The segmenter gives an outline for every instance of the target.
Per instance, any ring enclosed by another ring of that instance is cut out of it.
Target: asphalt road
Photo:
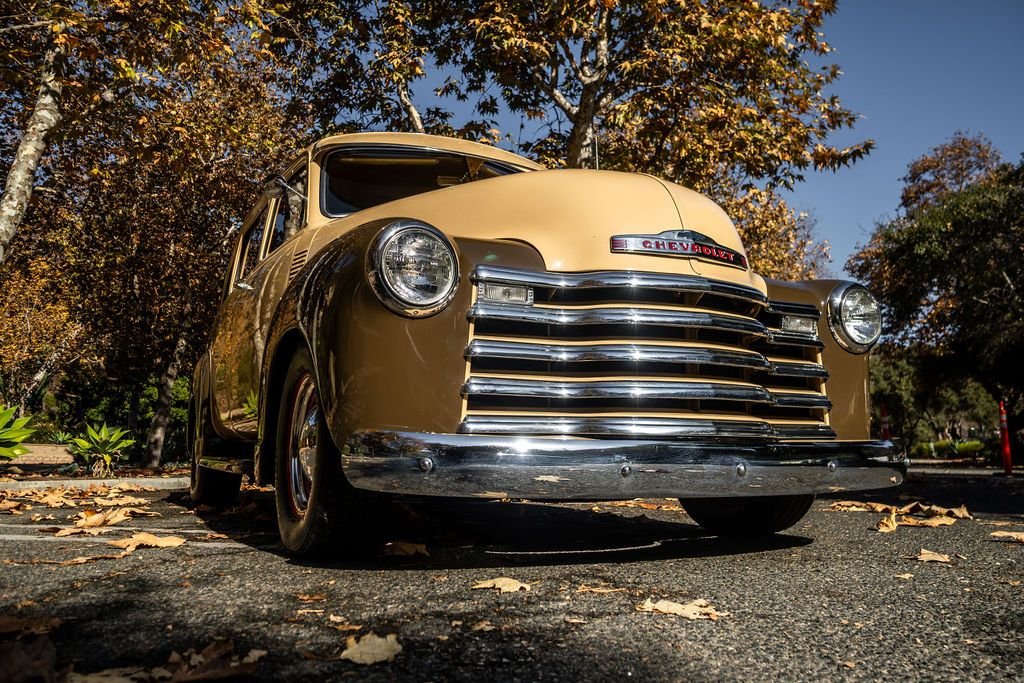
[[[39,526],[63,524],[75,510],[36,507],[19,516],[0,514],[0,616],[59,617],[63,622],[50,633],[59,663],[87,673],[117,666],[158,666],[171,652],[204,647],[216,637],[230,638],[238,651],[267,650],[254,675],[260,680],[327,680],[346,677],[374,680],[765,680],[1022,680],[1024,671],[1024,545],[995,540],[993,531],[1024,531],[1024,480],[928,474],[888,492],[820,498],[807,518],[789,532],[766,540],[725,540],[706,535],[681,510],[607,506],[482,503],[399,506],[386,535],[393,540],[425,544],[430,556],[376,556],[354,564],[305,563],[286,558],[277,547],[272,492],[253,491],[237,512],[190,511],[182,492],[141,493],[162,516],[136,519],[104,536],[57,538]],[[885,534],[873,530],[881,514],[826,510],[838,498],[904,503],[916,499],[949,507],[966,504],[976,518],[940,528],[905,528]],[[134,528],[187,538],[180,547],[140,549],[125,557],[65,566],[37,562],[117,552],[104,542],[129,535]],[[392,661],[365,666],[337,659],[348,635],[395,634],[403,649]],[[725,616],[713,621],[636,610],[647,598],[685,603],[703,598]],[[530,584],[531,590],[505,594],[470,586],[500,576]],[[916,561],[921,548],[952,556],[949,564]],[[39,513],[55,515],[56,521],[30,519]]]

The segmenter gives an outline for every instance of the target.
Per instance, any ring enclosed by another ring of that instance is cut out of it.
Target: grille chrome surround
[[[618,439],[712,439],[738,441],[835,440],[826,415],[832,404],[823,391],[828,374],[819,362],[822,343],[815,334],[796,334],[778,329],[783,314],[821,319],[817,308],[806,304],[772,301],[751,287],[685,275],[607,271],[576,273],[532,271],[485,265],[474,268],[470,281],[529,287],[536,297],[533,305],[476,301],[466,314],[475,327],[464,353],[469,368],[461,392],[466,404],[460,433]]]

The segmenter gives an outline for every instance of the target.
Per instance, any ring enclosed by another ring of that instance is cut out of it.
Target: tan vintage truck
[[[868,353],[882,330],[878,303],[864,287],[847,281],[768,281],[750,269],[742,242],[728,216],[705,196],[648,175],[589,170],[548,170],[515,154],[472,142],[423,135],[366,133],[325,138],[307,149],[282,176],[273,177],[244,221],[227,275],[210,345],[195,367],[191,412],[192,496],[197,501],[223,504],[236,497],[243,472],[275,487],[282,544],[293,554],[348,553],[359,545],[380,494],[570,501],[673,497],[704,527],[717,534],[768,534],[793,526],[807,511],[816,493],[886,487],[902,483],[907,463],[893,444],[869,439]]]

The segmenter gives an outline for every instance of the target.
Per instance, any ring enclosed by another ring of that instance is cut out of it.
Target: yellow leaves
[[[898,525],[896,514],[895,512],[890,512],[889,515],[881,519],[876,525],[876,530],[883,533],[895,532]]]
[[[495,589],[502,593],[525,591],[530,591],[532,586],[520,582],[514,579],[506,577],[499,577],[497,578],[478,582],[470,587],[475,590],[480,589]]]
[[[159,536],[145,532],[139,532],[126,539],[108,541],[108,544],[117,547],[122,548],[128,553],[132,552],[138,548],[165,548],[176,547],[182,545],[186,542],[185,539],[177,536]]]
[[[707,620],[716,621],[722,617],[729,616],[729,612],[718,612],[707,600],[697,599],[685,604],[662,599],[655,602],[648,597],[644,602],[636,605],[636,610],[642,612],[651,612],[679,616],[692,620]]]
[[[1007,541],[1014,543],[1024,543],[1024,532],[1000,531],[991,532],[990,536],[996,539],[1001,540],[1005,539]]]
[[[384,639],[372,632],[358,639],[354,636],[350,636],[346,641],[346,648],[341,654],[339,658],[363,665],[370,665],[382,662],[391,662],[403,649],[395,634],[388,634]]]
[[[939,553],[922,548],[919,554],[915,559],[921,562],[950,563],[951,559],[949,555]]]

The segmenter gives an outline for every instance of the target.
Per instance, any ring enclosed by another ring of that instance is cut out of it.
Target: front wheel
[[[357,555],[372,538],[373,521],[372,501],[349,484],[342,471],[340,454],[327,426],[318,391],[311,356],[304,348],[294,356],[286,373],[277,417],[275,490],[277,513],[281,542],[287,551],[301,557]]]
[[[770,496],[760,497],[680,499],[683,508],[698,524],[714,534],[722,536],[745,536],[770,535],[792,527],[806,515],[814,501],[814,495],[798,495],[794,496]]]

